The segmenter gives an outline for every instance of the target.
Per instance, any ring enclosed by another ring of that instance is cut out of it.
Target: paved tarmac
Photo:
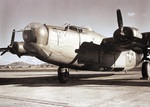
[[[67,84],[59,84],[57,77],[57,72],[53,70],[50,72],[46,71],[38,72],[34,71],[30,72],[24,72],[20,71],[14,72],[0,72],[0,107],[150,107],[150,80],[140,80],[140,71],[131,71],[127,73],[123,72],[99,72],[83,71],[75,72],[73,69],[70,73],[70,79]]]

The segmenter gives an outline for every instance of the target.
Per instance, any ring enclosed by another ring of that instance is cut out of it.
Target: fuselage
[[[32,30],[27,30],[23,32],[23,37],[25,42],[24,44],[24,48],[27,52],[30,55],[34,56],[43,61],[54,64],[59,66],[77,69],[92,70],[118,70],[129,69],[133,68],[141,62],[142,58],[142,54],[138,54],[131,50],[120,52],[104,52],[103,49],[106,48],[100,45],[105,37],[95,32],[89,28],[84,28],[75,26],[71,26],[69,25],[65,27],[61,27],[48,25],[36,24],[29,24],[26,28],[26,29],[30,28],[31,29],[32,27]]]

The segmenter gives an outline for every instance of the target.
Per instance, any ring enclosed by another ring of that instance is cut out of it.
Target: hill
[[[33,65],[25,62],[13,62],[13,63],[6,65],[9,66],[28,66]]]

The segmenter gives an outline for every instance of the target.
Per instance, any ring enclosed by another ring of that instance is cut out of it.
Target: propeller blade
[[[0,48],[0,52],[2,52],[8,48]]]
[[[8,51],[9,51],[8,47],[6,50],[1,53],[1,56],[7,52]]]
[[[20,29],[20,30],[15,31],[17,30],[13,31],[15,32],[21,32],[26,31],[24,29]]]
[[[119,8],[117,11],[117,18],[118,26],[121,32],[123,32],[123,23],[121,11]]]
[[[9,44],[7,48],[0,48],[0,52],[2,52],[1,55],[1,56],[7,52],[8,51],[9,51],[13,50],[13,46],[15,37],[15,31],[16,33],[15,29],[13,29],[12,34],[10,46]]]
[[[15,28],[12,33],[11,43],[10,46],[12,46],[15,38]]]

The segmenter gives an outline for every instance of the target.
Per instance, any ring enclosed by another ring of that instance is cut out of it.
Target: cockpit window
[[[69,29],[75,31],[80,32],[78,33],[83,33],[85,29],[86,30],[92,31],[93,30],[89,27],[81,27],[73,26],[69,24],[65,27],[65,30]]]
[[[69,26],[69,29],[76,31],[79,29],[75,26]]]
[[[69,29],[75,31],[79,32],[79,33],[83,32],[83,28],[75,26],[69,26],[69,25],[65,27],[65,30]]]

